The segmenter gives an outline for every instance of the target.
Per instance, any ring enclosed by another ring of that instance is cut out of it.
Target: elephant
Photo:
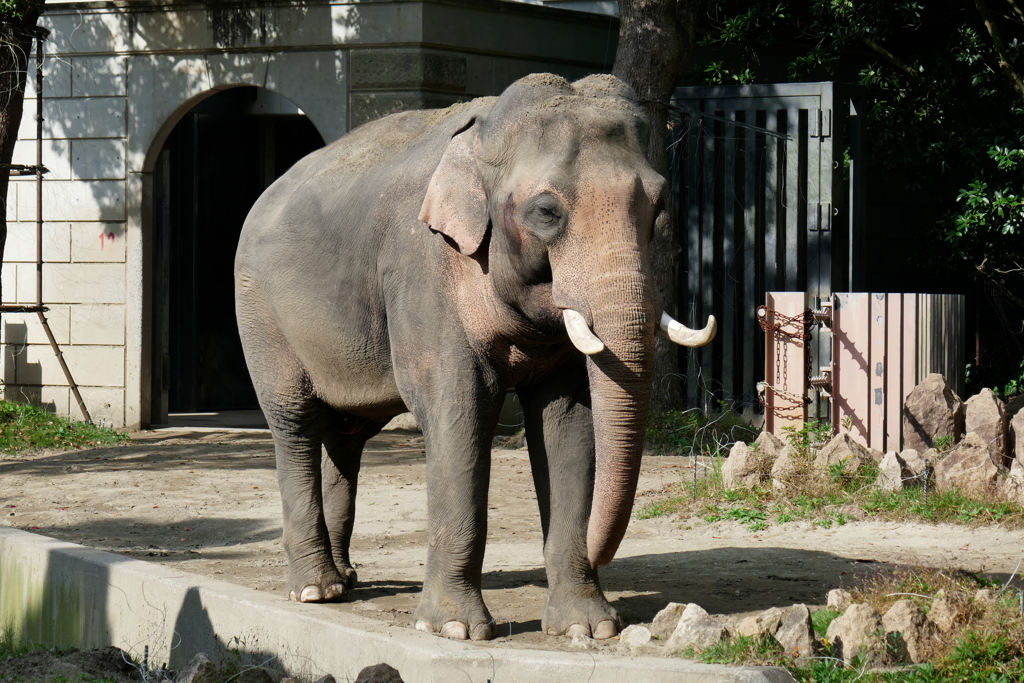
[[[593,75],[572,83],[551,74],[533,74],[515,82],[498,97],[481,98],[439,110],[401,112],[364,125],[301,160],[268,188],[250,211],[243,228],[235,260],[236,311],[245,359],[273,437],[283,511],[283,541],[288,563],[286,590],[291,599],[309,603],[346,598],[357,582],[349,555],[362,448],[392,417],[409,409],[421,427],[426,445],[428,548],[422,592],[414,617],[416,629],[456,639],[491,639],[497,632],[481,592],[492,437],[500,409],[510,387],[520,396],[532,473],[539,503],[549,590],[541,628],[550,635],[615,636],[622,624],[598,584],[598,567],[611,561],[626,530],[636,490],[652,386],[653,347],[657,328],[681,345],[702,345],[716,334],[713,316],[704,329],[691,330],[658,311],[648,261],[654,224],[666,220],[667,182],[649,164],[644,152],[649,124],[631,88],[610,75]]]

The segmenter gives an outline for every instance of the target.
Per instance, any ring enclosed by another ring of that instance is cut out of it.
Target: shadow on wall
[[[43,381],[42,366],[40,362],[32,362],[29,356],[28,335],[28,325],[24,323],[12,323],[5,321],[2,337],[4,357],[3,386],[3,399],[40,406],[49,411],[56,413],[58,409],[53,401],[43,402],[41,392]],[[53,351],[47,346],[35,346],[35,352],[47,354],[52,357]]]

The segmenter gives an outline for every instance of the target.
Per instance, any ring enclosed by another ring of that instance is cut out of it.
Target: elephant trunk
[[[601,260],[612,266],[596,270],[600,274],[592,290],[591,309],[595,333],[606,345],[603,352],[588,356],[587,364],[590,384],[596,449],[596,466],[593,501],[587,536],[588,557],[594,567],[611,562],[628,526],[638,481],[652,385],[653,356],[656,315],[646,262],[635,243],[605,252]]]

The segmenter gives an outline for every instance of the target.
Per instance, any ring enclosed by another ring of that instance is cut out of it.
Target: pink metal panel
[[[833,408],[834,424],[839,428],[844,428],[856,439],[866,445],[868,434],[869,404],[868,398],[869,386],[868,354],[870,302],[868,293],[849,293],[833,295],[834,306],[833,347],[834,385]]]
[[[765,429],[779,438],[785,438],[783,428],[789,426],[800,427],[806,419],[806,407],[793,398],[806,396],[807,390],[806,365],[806,345],[802,341],[778,336],[768,333],[766,337],[766,380],[765,401],[767,405]],[[769,323],[775,325],[774,311],[792,318],[800,315],[805,309],[805,296],[803,292],[771,292],[766,295]],[[790,324],[782,329],[790,333],[799,331]]]
[[[882,293],[872,293],[869,298],[870,309],[868,331],[870,337],[868,347],[869,352],[868,367],[869,372],[868,417],[868,430],[867,439],[869,447],[881,450],[885,448],[886,415],[885,408],[886,350],[887,319],[886,317],[887,295]]]
[[[902,435],[902,407],[904,398],[902,369],[903,349],[903,294],[887,294],[887,304],[885,390],[885,428],[884,451],[901,451]]]
[[[903,332],[902,339],[903,343],[902,376],[903,392],[900,400],[901,412],[901,421],[900,428],[901,438],[900,442],[902,447],[902,406],[909,395],[918,382],[917,367],[917,350],[918,346],[917,335],[918,295],[909,293],[903,295],[904,310],[903,315]]]

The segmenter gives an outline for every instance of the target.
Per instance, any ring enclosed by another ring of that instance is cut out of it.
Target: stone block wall
[[[108,56],[51,56],[44,59],[43,164],[50,170],[43,184],[43,246],[42,295],[49,324],[95,421],[116,426],[125,425],[126,261],[126,56]],[[2,328],[4,396],[37,402],[59,413],[82,417],[36,314],[5,314]],[[3,271],[3,302],[29,304],[36,302],[36,183],[33,177],[18,177],[11,180],[7,210],[9,233]],[[35,164],[36,112],[35,59],[29,61],[29,82],[14,163]]]
[[[260,86],[285,98],[302,110],[328,144],[361,123],[396,111],[440,106],[500,92],[514,79],[535,71],[553,71],[572,79],[611,67],[618,27],[612,18],[498,0],[309,1],[301,4],[278,0],[248,3],[109,2],[105,0],[65,2],[50,1],[40,23],[52,31],[45,44],[43,162],[50,170],[43,185],[44,239],[43,298],[52,330],[95,421],[116,426],[146,426],[150,421],[153,272],[153,173],[163,141],[183,115],[209,94],[235,86]],[[40,403],[61,414],[81,415],[35,314],[4,314],[0,328],[0,369],[5,397]],[[35,182],[31,177],[12,181],[7,204],[9,235],[2,274],[3,303],[35,303]],[[35,164],[35,62],[29,61],[30,78],[14,163]]]

